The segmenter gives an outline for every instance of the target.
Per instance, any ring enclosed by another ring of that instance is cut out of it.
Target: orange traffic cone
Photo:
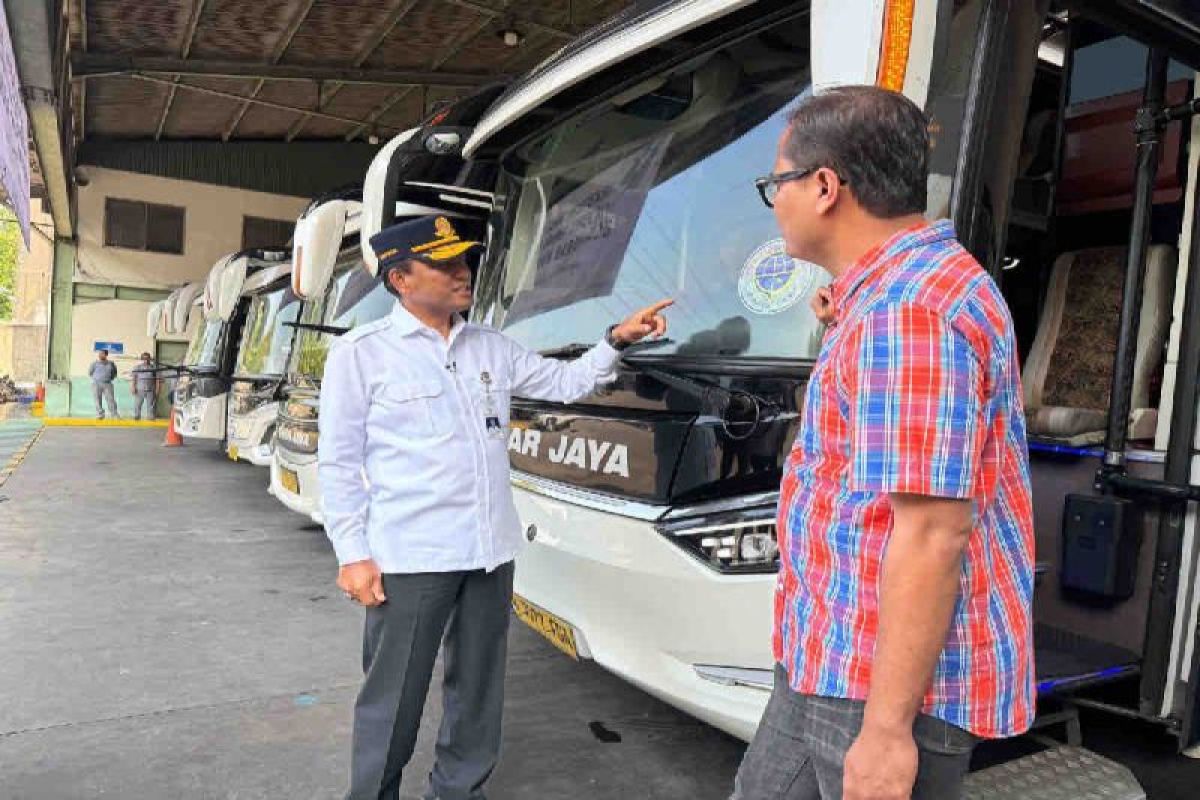
[[[162,446],[167,447],[177,447],[183,444],[182,438],[175,429],[174,420],[174,410],[172,409],[169,414],[169,422],[164,441]]]

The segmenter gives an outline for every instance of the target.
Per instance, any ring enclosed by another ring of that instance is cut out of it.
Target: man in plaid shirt
[[[956,240],[950,222],[925,222],[928,119],[904,96],[871,87],[841,87],[809,99],[797,108],[779,145],[774,173],[756,182],[765,202],[773,207],[790,255],[820,264],[835,277],[827,307],[833,317],[807,389],[800,432],[785,466],[777,524],[782,563],[775,597],[774,655],[778,663],[774,692],[735,783],[735,800],[957,798],[977,739],[1010,736],[1029,729],[1035,708],[1032,648],[1033,532],[1028,462],[1016,345],[1007,308],[996,284]]]

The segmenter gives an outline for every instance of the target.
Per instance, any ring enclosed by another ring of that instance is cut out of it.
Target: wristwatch
[[[618,326],[615,324],[609,326],[606,330],[604,336],[606,343],[619,352],[624,350],[628,347],[630,343],[616,340],[613,335],[613,331]]]

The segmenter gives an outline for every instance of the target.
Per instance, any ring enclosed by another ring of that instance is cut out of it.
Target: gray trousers
[[[383,575],[385,604],[366,610],[363,656],[365,677],[354,711],[350,800],[398,800],[403,770],[413,754],[434,663],[444,636],[443,714],[436,746],[436,761],[430,776],[426,797],[441,800],[484,800],[483,786],[499,759],[507,645],[514,568],[511,561],[490,573],[483,571]]]
[[[105,418],[105,413],[104,404],[107,404],[110,414],[115,418],[119,417],[116,401],[114,387],[112,383],[107,383],[93,382],[93,394],[97,417],[101,419]]]
[[[785,671],[777,665],[773,692],[755,737],[747,750],[736,778],[732,800],[839,800],[842,796],[843,762],[861,728],[865,702],[799,694],[790,689]],[[953,800],[960,797],[962,785],[977,738],[965,730],[931,716],[919,715],[912,728],[918,749],[918,772],[911,800]]]
[[[137,391],[134,396],[134,420],[141,419],[144,406],[146,419],[155,420],[155,406],[156,396],[153,390],[147,391]]]

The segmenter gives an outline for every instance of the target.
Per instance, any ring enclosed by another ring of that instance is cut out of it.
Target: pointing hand
[[[664,335],[668,327],[666,317],[660,313],[664,310],[675,303],[673,299],[665,299],[634,313],[612,330],[612,336],[619,342],[630,344],[637,342],[648,336],[660,337]]]

